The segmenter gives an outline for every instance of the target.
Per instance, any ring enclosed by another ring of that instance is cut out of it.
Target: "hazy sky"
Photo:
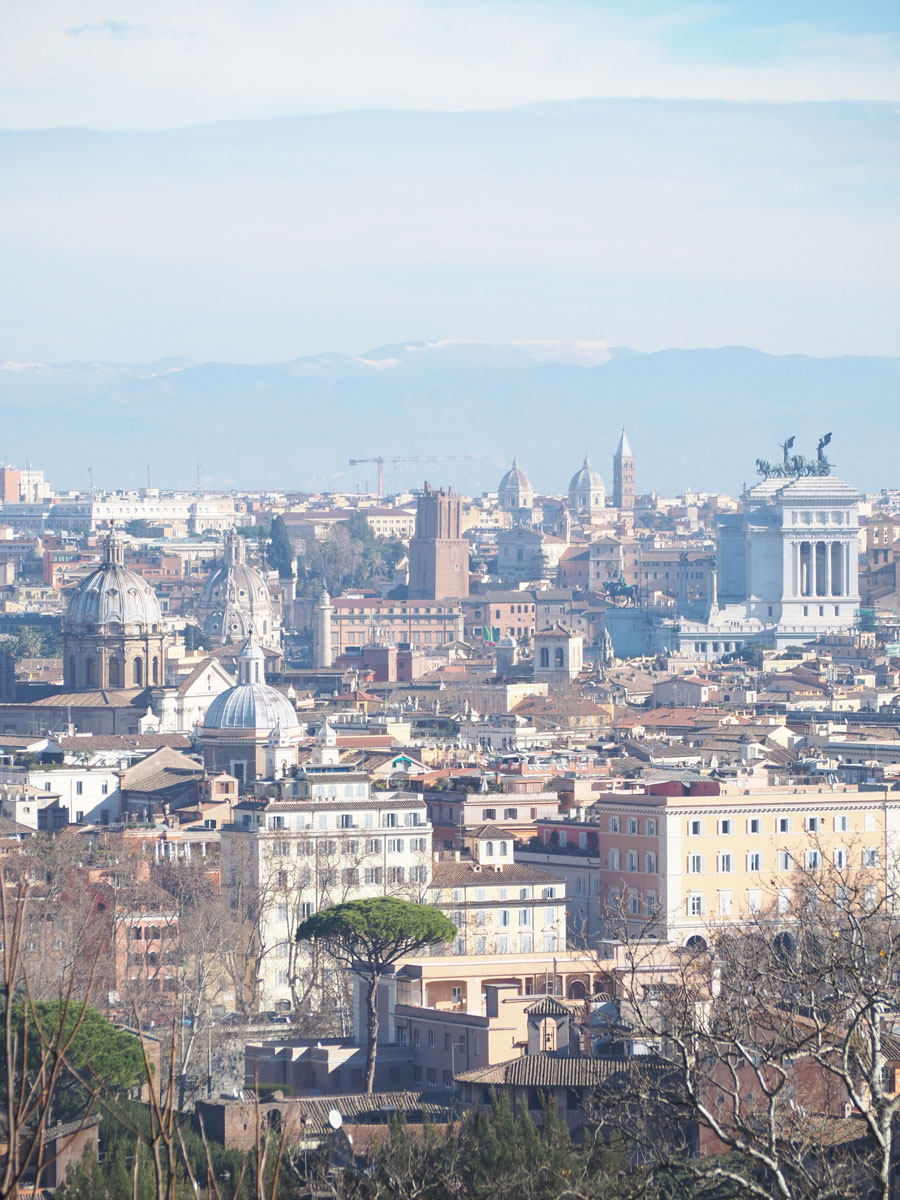
[[[646,349],[739,342],[778,352],[899,354],[898,109],[900,102],[900,7],[895,0],[719,3],[360,0],[32,0],[5,6],[0,29],[0,287],[0,356],[18,360],[189,357],[264,360],[328,350],[358,352],[383,342],[442,337],[594,339]]]

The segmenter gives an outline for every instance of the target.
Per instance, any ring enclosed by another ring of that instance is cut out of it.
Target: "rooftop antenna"
[[[199,462],[196,466],[196,489],[198,493],[201,489],[201,472],[202,464]]]

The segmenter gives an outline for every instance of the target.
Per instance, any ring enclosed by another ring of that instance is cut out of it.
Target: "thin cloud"
[[[146,31],[142,28],[129,23],[108,19],[96,23],[80,25],[67,28],[65,32],[70,36],[79,37],[87,35],[97,34],[120,38],[139,36]]]

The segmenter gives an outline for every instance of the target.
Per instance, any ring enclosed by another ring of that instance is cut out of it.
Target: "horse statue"
[[[637,587],[628,584],[620,570],[616,577],[606,580],[603,585],[607,600],[617,607],[623,607],[636,604],[637,598]]]

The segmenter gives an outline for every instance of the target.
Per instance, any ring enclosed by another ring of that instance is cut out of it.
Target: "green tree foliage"
[[[184,629],[184,635],[185,649],[189,652],[208,648],[208,640],[203,630],[197,624],[187,624]]]
[[[296,935],[297,941],[315,941],[340,963],[350,969],[366,984],[367,1034],[366,1093],[373,1091],[378,1024],[376,1001],[378,984],[387,968],[403,958],[428,947],[452,941],[458,935],[455,925],[436,908],[391,897],[377,897],[346,902],[323,910],[310,917],[299,926]]]
[[[405,545],[399,540],[375,536],[363,512],[353,512],[347,520],[336,525],[321,542],[311,538],[304,541],[301,557],[305,565],[305,575],[300,582],[300,590],[305,594],[316,594],[324,585],[330,593],[336,594],[348,587],[371,586],[388,579],[405,553]]]
[[[62,657],[62,642],[61,631],[57,628],[48,628],[43,624],[26,623],[18,627],[14,635],[0,642],[0,648],[9,652],[15,660],[39,657]]]
[[[624,1172],[624,1159],[618,1148],[588,1135],[580,1145],[574,1145],[554,1103],[546,1105],[537,1125],[527,1111],[515,1116],[505,1095],[494,1101],[493,1111],[477,1110],[466,1114],[461,1121],[442,1127],[409,1128],[402,1120],[393,1122],[388,1140],[374,1152],[368,1168],[350,1180],[345,1193],[354,1200],[523,1200],[562,1200],[576,1197],[585,1200],[622,1200],[639,1192]]]
[[[92,1097],[95,1092],[106,1098],[123,1094],[138,1083],[144,1072],[144,1062],[138,1038],[126,1031],[118,1029],[93,1008],[82,1009],[80,1005],[62,1001],[25,1003],[17,1000],[13,1009],[14,1028],[20,1053],[24,1055],[25,1082],[30,1083],[47,1064],[43,1047],[49,1044],[65,1045],[77,1027],[65,1056],[65,1066],[60,1074],[53,1105],[52,1117],[54,1121],[68,1121],[81,1118],[92,1105]],[[15,1066],[21,1076],[23,1065],[20,1060]]]
[[[270,532],[270,539],[267,550],[267,559],[270,566],[278,571],[280,578],[287,579],[292,577],[294,552],[284,519],[281,515],[277,515],[272,522]]]

